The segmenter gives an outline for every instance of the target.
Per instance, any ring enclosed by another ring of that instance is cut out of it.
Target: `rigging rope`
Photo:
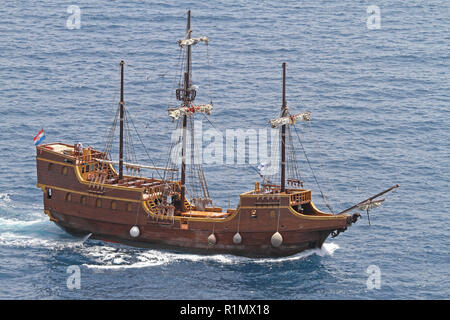
[[[133,120],[130,114],[126,108],[125,110],[129,117],[134,128],[138,138],[143,146],[144,150],[146,153],[153,166],[156,167],[155,163],[154,162],[151,158],[144,143],[143,142],[137,130]],[[161,180],[164,180],[159,171],[159,170],[156,169],[156,171]]]
[[[179,151],[179,148],[180,134],[178,134],[178,141],[171,141],[169,148],[169,150],[165,167],[168,168],[169,168],[169,164],[171,160],[171,157],[173,152],[174,146],[178,146],[177,147],[175,155],[177,155]],[[177,124],[175,130],[176,131],[178,131],[180,128],[182,119],[176,122],[178,123]],[[171,177],[167,179],[171,180],[174,180],[174,176],[176,172],[170,172],[171,176]],[[166,172],[164,172],[164,179],[166,179]],[[176,166],[172,166],[173,169]],[[173,164],[177,165],[176,163]]]
[[[325,153],[326,157],[329,158],[328,154],[326,152],[322,152],[320,145],[314,138],[314,134],[312,133],[312,129],[311,124],[309,121],[308,124],[309,130],[311,134],[311,137],[315,146],[316,146],[320,153]],[[337,194],[335,187],[328,175],[326,175],[328,182],[329,185],[331,185],[332,190],[335,195]],[[323,168],[325,167],[322,162],[320,156],[318,162],[322,172],[325,170]],[[320,175],[320,172],[319,173]]]
[[[211,121],[207,116],[206,114],[202,113],[202,114],[205,118],[210,124],[217,132],[221,133],[221,132]],[[259,173],[259,169],[255,166],[250,164],[248,164],[250,168],[254,169],[255,170]],[[237,150],[235,144],[233,143],[234,152],[237,153]],[[259,174],[260,176],[262,175],[260,174]]]
[[[206,44],[207,60],[207,68],[208,86],[208,95],[210,99],[210,104],[212,104],[211,93],[211,88],[210,71],[210,67],[209,52],[208,48],[209,48],[208,44]]]
[[[303,151],[308,164],[310,168],[317,185],[321,194],[325,204],[330,211],[334,214],[334,212],[328,202],[322,190],[315,174],[308,157],[303,145],[303,144],[298,133],[296,126],[295,125],[293,126],[297,135],[298,139]]]
[[[301,184],[301,180],[302,178],[300,174],[300,170],[299,170],[297,161],[295,155],[295,150],[290,126],[288,126],[287,134],[288,136],[288,143],[289,151],[288,149],[289,165],[287,166],[288,170],[288,176],[290,175],[291,177],[296,179],[300,181],[300,185]],[[292,181],[292,184],[294,184],[294,181]]]
[[[105,143],[105,147],[104,149],[107,156],[111,159],[111,155],[110,153],[115,130],[119,113],[120,109],[120,105],[117,105],[112,127],[111,126],[108,133],[108,130],[106,131],[104,136],[103,139]],[[113,93],[113,100],[112,105],[114,106],[116,105],[115,100],[116,102],[118,95],[119,97],[119,92],[117,91],[116,90],[115,95]]]
[[[191,154],[192,161],[191,166],[193,167],[194,175],[195,173],[200,184],[202,190],[203,198],[208,198],[209,200],[209,194],[207,186],[202,167],[201,160],[198,155],[200,155],[199,149],[198,148],[198,144],[195,143],[195,137],[194,124],[193,117],[190,118],[191,132],[191,150],[192,156]],[[194,156],[197,155],[197,157]]]
[[[105,144],[105,151],[104,151],[107,155],[108,157],[108,154],[110,159],[111,157],[111,151],[112,143],[115,131],[116,125],[117,127],[117,122],[119,114],[120,107],[118,106],[116,110],[115,116],[113,122],[113,124],[109,131],[109,134]]]

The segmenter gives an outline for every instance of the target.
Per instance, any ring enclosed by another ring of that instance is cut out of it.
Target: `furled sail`
[[[268,121],[271,125],[273,129],[281,125],[287,125],[287,124],[291,125],[295,124],[295,122],[303,120],[304,121],[309,121],[310,119],[310,112],[303,112],[305,113],[300,113],[295,115],[282,117]]]
[[[362,203],[357,206],[357,209],[363,211],[365,211],[379,207],[385,199],[379,199],[381,200],[377,200],[367,201]]]
[[[182,40],[178,40],[178,43],[181,48],[186,47],[184,46],[194,45],[200,42],[205,42],[205,44],[208,44],[209,40],[209,38],[207,37],[202,37],[198,38],[193,38]]]
[[[169,116],[173,119],[176,120],[181,116],[186,115],[191,115],[194,113],[201,112],[210,115],[212,110],[213,106],[212,104],[206,104],[202,105],[196,105],[198,106],[193,105],[188,107],[184,107],[174,108],[168,109]]]

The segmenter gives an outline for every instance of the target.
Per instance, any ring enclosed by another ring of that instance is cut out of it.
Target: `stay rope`
[[[143,147],[145,152],[146,153],[148,158],[151,162],[154,167],[157,167],[152,159],[149,154],[146,147],[141,138],[138,131],[130,114],[126,108],[125,111],[126,113],[130,119],[137,136]],[[156,169],[156,171],[161,180],[164,180],[159,171],[159,170]]]
[[[329,204],[322,190],[318,180],[313,169],[308,157],[305,149],[298,133],[296,126],[294,124],[293,128],[294,127],[298,140],[302,148],[304,154],[313,176],[316,183],[318,187],[325,204],[330,211],[334,214],[334,212],[330,205]]]
[[[329,158],[328,154],[326,152],[322,152],[320,145],[316,140],[312,131],[312,127],[310,122],[308,122],[308,127],[311,134],[310,135],[315,146],[319,151],[320,153],[324,153],[325,154],[327,158]],[[331,187],[334,194],[336,195],[337,193],[335,187],[333,183],[328,175],[325,175],[328,181],[328,183]],[[320,156],[318,160],[318,161],[321,172],[324,172],[324,166],[322,162]]]

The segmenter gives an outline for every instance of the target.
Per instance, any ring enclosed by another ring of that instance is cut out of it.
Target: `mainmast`
[[[188,115],[184,114],[183,119],[183,130],[182,153],[181,178],[181,211],[185,211],[186,178],[186,136],[187,116]],[[186,70],[184,76],[184,107],[189,107],[190,95],[188,94],[188,90],[190,87],[190,74],[191,52],[191,47],[189,44],[187,47],[186,62]],[[190,39],[191,35],[190,28],[190,9],[187,14],[187,26],[186,30],[187,34],[187,39]]]
[[[191,46],[201,42],[208,44],[208,37],[192,38],[190,20],[190,9],[187,13],[187,20],[186,35],[185,39],[178,41],[180,48],[186,50],[186,58],[184,74],[182,78],[183,82],[179,84],[180,88],[176,89],[176,99],[182,102],[180,107],[168,109],[169,116],[174,120],[178,120],[182,121],[182,140],[181,183],[181,188],[180,197],[181,203],[180,207],[182,211],[186,211],[185,201],[186,197],[186,150],[188,118],[199,112],[202,113],[210,114],[212,109],[212,101],[210,104],[194,105],[192,103],[196,97],[196,92],[195,88],[192,88],[191,71]],[[206,184],[202,173],[199,173],[200,184],[201,184],[205,194],[204,197],[209,197],[207,194],[207,189],[203,188]],[[194,139],[190,142],[193,143]]]
[[[285,191],[285,168],[286,164],[285,155],[286,130],[286,126],[284,123],[281,128],[281,184],[280,193],[286,192]],[[287,112],[286,99],[286,64],[287,63],[283,62],[282,67],[283,71],[282,98],[281,117],[285,117]]]
[[[120,101],[119,106],[120,104],[120,138],[119,157],[119,180],[123,179],[123,154],[124,122],[124,96],[123,98],[124,90],[124,62],[123,59],[120,63],[121,67],[121,86]]]

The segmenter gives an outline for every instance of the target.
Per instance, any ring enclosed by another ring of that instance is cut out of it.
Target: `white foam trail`
[[[1,218],[0,216],[0,228],[1,226],[16,227],[23,227],[31,225],[45,221],[45,220],[42,219],[38,220],[34,220],[28,221],[20,220],[13,218],[14,219],[9,219]]]
[[[83,245],[78,241],[68,240],[66,241],[50,239],[45,239],[16,234],[9,232],[5,232],[0,234],[0,246],[7,247],[16,247],[46,249],[54,249],[59,250],[69,248],[78,248]]]
[[[83,265],[89,268],[100,269],[111,269],[109,270],[119,269],[142,268],[151,267],[168,264],[170,261],[167,257],[163,256],[160,257],[154,256],[150,258],[136,257],[141,261],[130,263],[127,261],[126,256],[120,257],[116,257],[108,256],[97,262],[104,263],[108,260],[112,260],[104,264],[95,265],[89,264],[85,264]]]
[[[11,193],[0,193],[0,208],[6,209],[6,211],[1,213],[4,218],[0,218],[0,225],[11,225],[15,224],[20,225],[20,221],[24,221],[23,226],[29,223],[32,224],[29,220],[38,218],[39,220],[43,221],[47,220],[43,212],[43,208],[42,204],[28,203],[17,203],[11,200]],[[23,220],[24,217],[27,220]]]
[[[84,264],[85,267],[96,269],[109,269],[114,270],[136,268],[142,268],[158,266],[181,261],[201,262],[202,261],[211,261],[223,264],[258,263],[258,264],[275,263],[282,263],[288,261],[292,261],[301,260],[307,257],[315,254],[320,256],[333,255],[334,251],[340,247],[336,244],[332,243],[327,243],[320,249],[316,249],[308,250],[292,256],[277,258],[261,258],[257,259],[227,255],[204,255],[177,253],[172,253],[154,250],[150,250],[136,254],[137,253],[127,253],[126,251],[108,247],[90,247],[91,251],[86,254],[96,258],[97,264]]]
[[[12,202],[10,198],[8,193],[0,193],[0,206],[3,207],[10,207],[12,206],[11,202]]]
[[[85,264],[85,267],[99,269],[118,269],[141,268],[164,265],[182,260],[195,261],[210,259],[210,257],[206,256],[186,254],[178,254],[154,250],[150,250],[143,252],[125,252],[127,251],[113,248],[98,247],[96,248],[91,248],[92,252],[87,252],[87,255],[98,258],[96,260],[97,264]]]
[[[322,257],[328,255],[333,255],[334,251],[340,247],[336,244],[332,243],[325,243],[319,250],[319,248],[307,250],[291,256],[284,257],[278,258],[274,258],[260,259],[253,261],[256,263],[269,263],[267,262],[274,263],[280,262],[300,260],[312,255],[316,254]]]

